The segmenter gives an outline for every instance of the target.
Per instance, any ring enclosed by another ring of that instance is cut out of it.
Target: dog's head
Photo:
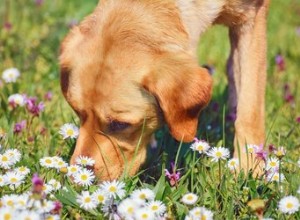
[[[90,156],[96,160],[95,171],[101,179],[115,179],[124,172],[134,174],[145,160],[146,154],[146,147],[154,131],[160,127],[163,123],[167,123],[173,137],[179,141],[192,141],[196,132],[199,112],[208,102],[211,96],[211,89],[212,81],[206,69],[200,68],[195,60],[185,48],[188,44],[188,40],[175,7],[170,10],[172,14],[161,15],[156,11],[155,16],[147,17],[147,7],[142,9],[137,5],[131,6],[113,3],[105,5],[100,5],[91,16],[85,19],[79,26],[74,28],[64,40],[60,57],[61,73],[61,86],[65,98],[80,118],[80,134],[71,161],[72,162],[80,155]]]

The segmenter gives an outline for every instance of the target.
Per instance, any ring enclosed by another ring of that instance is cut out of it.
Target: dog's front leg
[[[264,144],[265,138],[265,95],[266,73],[266,26],[267,4],[266,2],[255,11],[253,11],[253,15],[248,21],[241,25],[230,27],[231,53],[228,64],[229,91],[230,91],[229,99],[231,110],[237,104],[236,109],[237,117],[235,123],[235,135],[234,146],[235,144],[234,156],[238,158],[239,152],[241,156],[241,165],[246,171],[254,167],[255,163],[254,159],[255,155],[247,154],[245,148],[245,144],[254,144],[259,145]],[[256,169],[255,172],[259,173],[261,169]]]

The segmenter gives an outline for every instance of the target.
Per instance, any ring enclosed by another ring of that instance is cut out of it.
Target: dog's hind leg
[[[237,157],[241,156],[241,167],[245,169],[246,173],[250,169],[258,168],[253,172],[260,173],[259,165],[256,167],[254,159],[255,155],[247,154],[245,148],[246,144],[252,144],[259,145],[264,144],[265,138],[265,95],[266,73],[266,31],[267,1],[259,1],[263,4],[256,7],[258,8],[252,11],[253,15],[243,24],[230,27],[231,53],[229,60],[229,65],[232,61],[232,69],[229,68],[229,81],[233,79],[233,82],[229,82],[229,89],[231,93],[230,98],[231,108],[234,108],[236,103],[237,117],[235,123],[235,138],[234,143],[235,147],[234,156]]]

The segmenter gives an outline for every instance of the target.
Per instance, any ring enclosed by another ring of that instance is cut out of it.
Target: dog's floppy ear
[[[156,97],[163,112],[164,118],[169,128],[170,132],[175,139],[179,141],[189,142],[192,141],[196,133],[199,113],[208,103],[211,97],[212,83],[211,77],[206,69],[199,67],[195,59],[186,55],[160,55],[157,59],[153,71],[146,76],[143,81],[143,87]]]

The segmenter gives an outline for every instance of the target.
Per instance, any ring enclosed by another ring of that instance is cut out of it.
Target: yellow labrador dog
[[[237,116],[235,123],[235,156],[237,156],[237,146],[241,146],[242,166],[246,167],[246,154],[242,147],[246,144],[263,144],[265,135],[264,128],[266,65],[266,18],[269,0],[102,0],[92,14],[70,32],[62,43],[60,59],[61,71],[61,85],[64,96],[81,120],[80,133],[71,162],[79,155],[89,156],[97,160],[94,169],[100,179],[116,179],[125,171],[132,175],[136,173],[146,156],[146,148],[154,131],[158,129],[163,123],[167,124],[173,137],[179,141],[189,142],[193,140],[197,128],[199,112],[207,105],[211,97],[212,87],[212,80],[206,69],[199,67],[196,56],[196,48],[200,35],[213,24],[222,24],[228,26],[231,44],[231,52],[228,60],[229,102],[231,110],[236,110]]]

